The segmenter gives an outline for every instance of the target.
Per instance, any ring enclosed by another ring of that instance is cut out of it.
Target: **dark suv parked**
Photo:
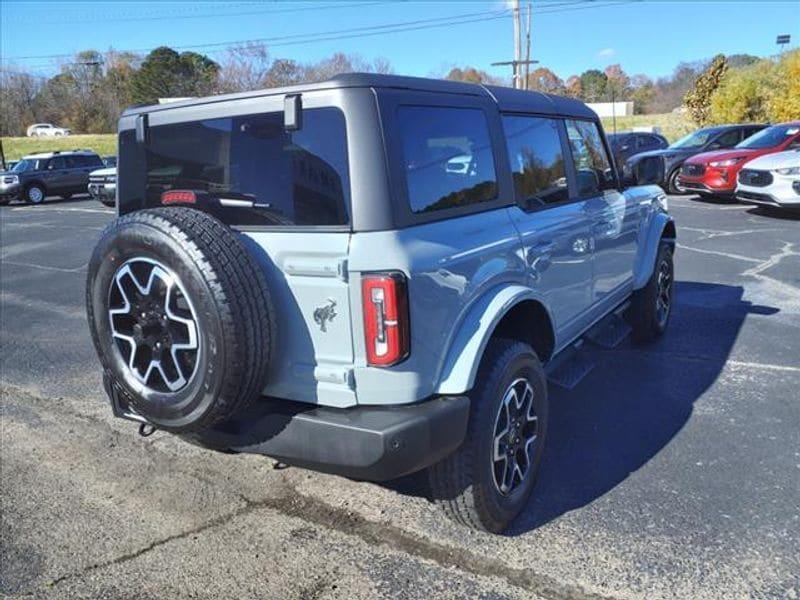
[[[676,194],[687,193],[678,180],[682,165],[687,159],[700,153],[730,148],[766,127],[762,124],[736,125],[722,125],[700,129],[682,138],[664,149],[640,153],[633,156],[626,162],[624,170],[626,174],[634,173],[643,160],[658,157],[663,161],[663,170],[664,178],[660,183],[661,187],[669,193]]]
[[[608,141],[617,166],[621,168],[631,156],[639,153],[666,148],[669,144],[667,140],[661,135],[656,133],[638,132],[626,132],[613,134],[607,136]]]
[[[9,171],[0,175],[0,203],[5,204],[16,198],[35,204],[43,202],[46,197],[56,195],[68,200],[73,194],[86,192],[90,172],[104,166],[101,159],[93,150],[71,150],[32,154],[24,157]]]

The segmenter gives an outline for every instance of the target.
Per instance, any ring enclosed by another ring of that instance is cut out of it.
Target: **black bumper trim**
[[[209,449],[266,455],[291,465],[363,480],[385,481],[418,471],[436,463],[458,448],[466,433],[470,404],[467,396],[445,396],[407,405],[365,406],[340,409],[267,398],[263,398],[231,420],[209,429],[180,435],[187,441]],[[118,402],[118,395],[113,394],[112,405],[115,416],[142,422],[140,417]]]

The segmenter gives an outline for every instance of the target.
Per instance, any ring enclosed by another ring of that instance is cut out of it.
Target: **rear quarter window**
[[[441,210],[470,206],[494,200],[499,193],[488,124],[485,113],[481,109],[423,106],[400,106],[398,110],[398,121],[402,137],[403,165],[406,178],[409,206],[414,213],[429,213]]]
[[[285,131],[282,113],[267,113],[157,126],[151,128],[148,142],[142,151],[137,144],[121,143],[120,168],[122,184],[121,202],[135,206],[141,196],[146,206],[162,205],[167,191],[193,191],[194,205],[233,225],[288,226],[343,226],[349,223],[350,188],[344,115],[336,107],[304,110],[302,128],[297,131]],[[135,157],[126,156],[130,151],[143,153],[144,173]]]

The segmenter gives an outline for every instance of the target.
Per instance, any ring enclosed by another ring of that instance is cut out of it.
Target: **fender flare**
[[[462,394],[472,388],[476,377],[478,368],[486,347],[498,324],[509,311],[521,302],[528,300],[534,300],[543,306],[552,325],[552,316],[541,299],[532,289],[516,284],[493,288],[473,303],[460,323],[457,333],[451,343],[438,378],[436,394]]]
[[[665,231],[669,226],[675,232],[674,219],[667,213],[663,212],[659,212],[651,219],[647,231],[645,241],[640,251],[634,268],[633,289],[636,290],[644,287],[652,274],[654,268],[660,242],[663,237],[674,246],[675,242],[675,236],[670,231],[670,235],[663,236]]]

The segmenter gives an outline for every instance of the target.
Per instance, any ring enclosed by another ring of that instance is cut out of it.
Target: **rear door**
[[[194,207],[211,213],[243,233],[244,241],[266,274],[277,318],[274,350],[264,395],[344,407],[356,402],[352,382],[353,345],[350,324],[347,263],[351,218],[347,123],[335,92],[303,93],[300,129],[288,130],[284,125],[284,96],[257,98],[150,113],[146,144],[139,146],[131,129],[120,135],[120,210],[123,214],[141,205],[156,206],[182,196],[168,193],[177,190],[193,191]],[[146,166],[137,188],[130,185],[137,168]]]
[[[47,190],[48,195],[56,195],[69,189],[70,184],[68,171],[65,157],[61,156],[55,156],[47,162],[44,172],[42,176]]]
[[[591,233],[594,255],[593,318],[611,309],[630,292],[637,247],[638,230],[642,216],[642,207],[633,199],[620,192],[602,135],[596,122],[580,120],[567,120],[566,124],[570,148],[570,158],[576,174],[577,196],[583,200],[585,213],[591,221]]]

